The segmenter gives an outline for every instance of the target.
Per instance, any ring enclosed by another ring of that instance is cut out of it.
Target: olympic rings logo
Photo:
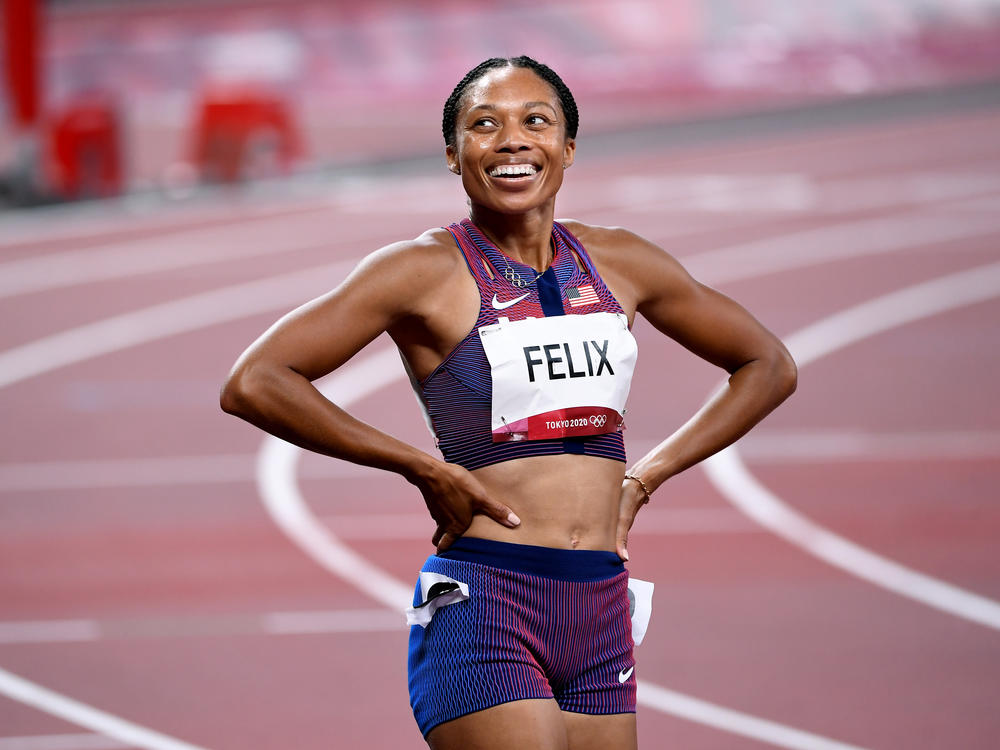
[[[522,288],[528,285],[528,281],[527,283],[518,272],[508,267],[504,272],[504,276],[510,284],[511,283],[514,287]]]
[[[591,425],[599,428],[604,426],[606,424],[607,418],[605,415],[592,415],[589,420]]]

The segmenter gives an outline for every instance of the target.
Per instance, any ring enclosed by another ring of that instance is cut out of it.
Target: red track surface
[[[355,585],[323,570],[277,528],[262,506],[253,471],[263,436],[217,410],[216,390],[236,355],[283,310],[338,281],[337,269],[306,275],[287,301],[222,322],[212,322],[232,301],[207,306],[202,327],[43,371],[0,389],[3,423],[0,491],[0,668],[125,719],[211,750],[423,746],[407,706],[403,623]],[[631,546],[633,575],[658,583],[650,634],[637,653],[639,679],[732,709],[870,750],[997,747],[1000,641],[997,630],[902,597],[825,563],[746,520],[696,468],[663,488],[639,518]],[[997,261],[1000,238],[1000,114],[957,114],[688,151],[588,159],[584,140],[558,213],[596,222],[624,224],[660,242],[783,335],[886,292]],[[803,369],[798,394],[741,443],[751,471],[785,502],[821,525],[899,563],[982,596],[1000,600],[999,507],[1000,406],[993,376],[1000,364],[996,333],[1000,301],[994,298],[909,323],[842,348]],[[65,285],[0,298],[0,346],[5,352],[58,332],[192,295],[348,259],[461,215],[459,187],[443,175],[395,179],[325,195],[255,201],[252,210],[228,200],[151,215],[53,210],[0,230],[0,278],[12,279],[18,263],[66,254],[59,263],[21,271],[36,284],[54,284],[59,266],[81,257],[87,262]],[[419,498],[399,479],[307,455],[298,470],[309,507],[356,551],[408,586],[431,547]],[[673,429],[696,408],[720,375],[640,324],[640,352],[627,438],[633,457]],[[706,750],[778,746],[643,706],[639,718],[641,746]],[[399,380],[353,405],[357,415],[429,449],[429,439],[407,385]],[[89,731],[0,694],[0,736],[75,735]],[[703,253],[809,231],[798,249],[772,270],[752,258],[741,278],[724,277],[734,264]],[[335,633],[276,634],[271,613],[363,611],[369,624]],[[123,272],[125,258],[147,261],[170,238],[181,266],[88,280]],[[863,248],[877,234],[892,249],[824,260],[818,254]],[[93,343],[112,334],[81,331],[52,350]],[[206,258],[228,242],[237,250],[229,261]],[[935,226],[959,227],[954,239],[932,239]],[[33,746],[0,739],[3,750]],[[125,254],[102,265],[113,245]],[[835,452],[816,439],[837,438]]]

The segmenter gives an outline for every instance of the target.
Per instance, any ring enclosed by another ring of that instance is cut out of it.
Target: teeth
[[[537,171],[535,166],[528,164],[517,164],[515,165],[502,165],[492,168],[489,173],[491,177],[506,176],[519,176],[534,175]]]

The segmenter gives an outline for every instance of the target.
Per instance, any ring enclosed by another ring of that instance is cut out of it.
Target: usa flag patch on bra
[[[570,288],[565,291],[565,296],[571,307],[577,307],[599,303],[600,299],[590,284],[583,286]]]

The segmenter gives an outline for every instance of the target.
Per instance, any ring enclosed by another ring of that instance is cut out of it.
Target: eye
[[[542,115],[538,114],[532,114],[527,117],[526,124],[533,127],[543,127],[549,124],[549,119]]]
[[[480,117],[473,122],[472,126],[479,129],[496,127],[497,123],[492,117]]]

